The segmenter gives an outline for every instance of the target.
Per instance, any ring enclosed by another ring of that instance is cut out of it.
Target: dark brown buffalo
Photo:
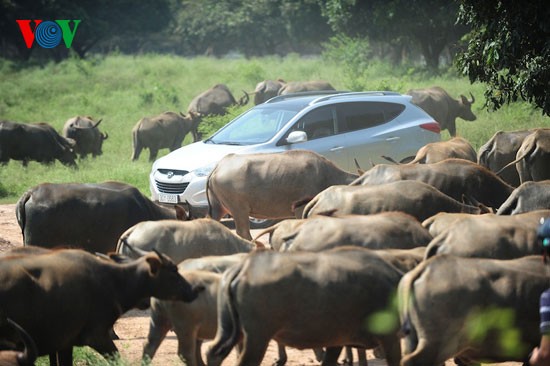
[[[199,134],[197,131],[197,119],[195,115],[191,113],[187,115],[180,114],[172,112],[165,112],[155,117],[145,117],[139,120],[132,130],[133,144],[133,148],[132,161],[138,160],[141,152],[145,148],[149,148],[149,161],[154,161],[157,157],[159,149],[167,148],[172,152],[180,147],[186,135],[191,132],[195,142],[199,140]]]
[[[75,141],[74,152],[84,159],[89,153],[94,157],[102,155],[102,151],[103,141],[107,139],[108,135],[99,131],[98,126],[102,120],[96,122],[89,116],[76,116],[66,121],[62,133],[65,138],[73,139]]]
[[[550,180],[546,180],[537,182],[529,181],[522,184],[514,190],[507,200],[500,206],[497,212],[498,215],[514,215],[531,211],[545,209],[550,209]]]
[[[494,172],[500,172],[499,175],[503,180],[515,187],[519,186],[520,182],[518,173],[514,166],[504,167],[516,158],[517,152],[525,138],[533,132],[533,130],[518,130],[514,131],[498,131],[478,150],[478,163]]]
[[[50,125],[46,123],[18,123],[7,121],[0,121],[0,163],[7,163],[10,159],[22,161],[23,166],[27,166],[29,161],[35,161],[48,164],[52,163],[56,160],[60,161],[63,165],[76,166],[76,155],[74,151],[74,140],[67,139],[63,137]]]
[[[447,129],[452,137],[456,136],[456,117],[469,121],[473,121],[477,119],[472,111],[471,107],[475,100],[474,95],[470,101],[462,94],[458,100],[453,98],[441,87],[436,86],[423,89],[412,89],[405,93],[412,96],[412,103],[420,107],[436,120],[440,125],[442,130]]]
[[[0,260],[0,308],[4,310],[7,316],[24,328],[35,341],[39,355],[50,355],[50,363],[54,366],[56,353],[59,366],[72,366],[72,347],[77,346],[90,346],[103,355],[113,355],[117,349],[110,336],[110,330],[115,322],[122,314],[151,296],[162,299],[170,300],[193,301],[201,289],[194,288],[182,277],[178,274],[176,265],[165,256],[153,252],[132,262],[116,256],[110,258],[124,261],[120,264],[109,260],[104,260],[80,249],[50,250],[44,254],[7,256]]]
[[[120,182],[104,182],[84,184],[74,183],[57,184],[43,183],[28,190],[18,201],[16,207],[16,216],[23,235],[23,241],[25,245],[34,245],[49,248],[61,246],[80,248],[93,252],[107,253],[115,250],[120,235],[127,229],[141,221],[183,218],[185,214],[182,208],[168,208],[155,203],[141,193],[136,187]]]
[[[368,186],[403,180],[415,180],[429,184],[458,201],[462,201],[464,197],[475,200],[491,208],[498,208],[511,194],[514,188],[502,180],[494,173],[476,163],[462,159],[449,159],[433,164],[396,165],[390,164],[379,164],[368,170],[350,185],[364,185]]]

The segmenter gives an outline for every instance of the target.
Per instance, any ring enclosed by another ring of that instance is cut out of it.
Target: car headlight
[[[196,176],[201,177],[208,176],[212,171],[216,165],[216,163],[212,163],[205,166],[199,168],[193,171],[193,172]]]

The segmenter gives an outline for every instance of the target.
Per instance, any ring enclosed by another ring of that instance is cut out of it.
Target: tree
[[[439,58],[445,47],[454,46],[467,30],[464,26],[456,25],[458,6],[453,0],[372,0],[368,1],[354,0],[319,0],[324,3],[323,12],[333,29],[338,32],[342,32],[353,37],[367,37],[373,41],[384,42],[400,48],[414,42],[421,50],[428,68],[437,69],[439,65]]]
[[[321,41],[328,39],[332,31],[321,15],[321,10],[316,0],[204,0],[199,2],[192,0],[180,0],[173,33],[178,35],[193,54],[210,53],[221,55],[233,50],[242,52],[248,56],[271,54],[284,54],[290,51],[304,53],[311,49],[312,44],[320,45]]]
[[[469,42],[467,50],[459,56],[458,64],[463,74],[467,75],[471,82],[480,81],[488,84],[485,93],[487,106],[495,111],[503,105],[521,99],[529,102],[542,110],[543,114],[550,116],[550,8],[546,0],[533,0],[525,2],[518,2],[511,0],[491,0],[487,1],[461,0],[459,20],[471,26],[473,30],[468,36]]]

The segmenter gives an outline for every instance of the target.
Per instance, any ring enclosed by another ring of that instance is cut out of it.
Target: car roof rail
[[[384,95],[391,96],[401,96],[402,94],[397,92],[389,91],[363,91],[359,92],[345,92],[337,94],[324,96],[315,99],[310,102],[310,104],[315,104],[324,101],[339,98],[353,96],[386,96]]]
[[[276,96],[272,98],[263,103],[272,103],[277,102],[288,99],[306,96],[325,95],[341,94],[345,93],[349,93],[351,92],[347,91],[325,90],[322,90],[318,91],[309,91],[292,93],[281,95]]]

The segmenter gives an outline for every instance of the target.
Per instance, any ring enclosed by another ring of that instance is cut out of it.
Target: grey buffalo
[[[36,342],[39,355],[50,355],[50,364],[56,364],[55,355],[60,366],[72,366],[72,347],[88,345],[103,355],[113,355],[118,351],[110,336],[110,330],[117,319],[125,312],[136,306],[144,299],[152,296],[163,299],[172,300],[193,301],[202,289],[192,287],[177,271],[176,265],[163,255],[153,253],[132,262],[113,254],[110,260],[100,259],[91,253],[78,249],[61,249],[42,254],[7,256],[0,261],[0,308],[4,310],[6,315],[23,327]],[[123,261],[117,264],[112,260]]]
[[[359,214],[364,215],[392,211],[401,211],[413,216],[421,222],[439,212],[462,212],[480,214],[481,208],[464,204],[439,191],[431,185],[419,181],[409,180],[404,180],[379,185],[365,186],[333,185],[321,192],[307,203],[303,211],[303,218],[307,218],[313,215],[331,211],[335,211],[341,214]]]
[[[74,150],[81,158],[85,158],[89,153],[94,157],[101,155],[103,143],[109,136],[105,133],[100,132],[98,127],[102,120],[95,121],[89,116],[76,116],[66,121],[62,131],[63,136],[69,139],[73,139],[75,142]]]
[[[196,127],[192,130],[194,141],[198,141],[199,139],[197,127],[204,116],[213,115],[221,115],[225,114],[228,107],[237,105],[242,106],[246,105],[250,99],[246,91],[243,96],[237,101],[227,86],[223,84],[218,84],[196,96],[190,103],[187,110],[188,114],[193,116],[194,122]]]
[[[521,183],[528,181],[537,181],[550,179],[550,128],[542,128],[535,130],[524,139],[516,154],[516,159],[505,166],[501,171],[510,166],[515,164]]]
[[[526,212],[543,209],[550,209],[550,180],[545,180],[543,181],[528,181],[522,184],[513,191],[509,197],[498,209],[497,214],[500,215],[513,215]]]
[[[333,86],[329,82],[322,80],[285,82],[285,81],[281,79],[275,80],[265,80],[257,84],[255,90],[254,102],[256,105],[262,103],[275,96],[299,92],[314,91],[335,90]]]
[[[43,183],[31,188],[21,196],[16,205],[16,217],[22,232],[24,244],[51,248],[60,246],[81,248],[93,252],[107,253],[115,250],[120,234],[140,221],[185,218],[185,212],[181,207],[169,208],[155,203],[141,193],[136,187],[121,182],[83,183]]]
[[[273,249],[283,251],[317,251],[329,249],[343,245],[355,245],[373,249],[386,249],[390,248],[403,249],[425,246],[431,241],[432,237],[416,218],[401,212],[385,212],[380,214],[366,215],[349,215],[335,216],[315,215],[307,219],[298,219],[284,220],[258,234],[257,238],[270,232],[270,243]]]
[[[121,235],[117,245],[117,252],[132,257],[140,253],[156,250],[168,256],[177,263],[187,259],[217,255],[227,255],[252,251],[257,247],[254,243],[242,238],[221,223],[209,218],[201,218],[196,220],[186,221],[170,220],[144,221],[132,226]]]
[[[178,355],[189,366],[195,366],[204,365],[201,355],[202,341],[213,339],[216,333],[217,321],[217,296],[221,275],[227,268],[240,262],[247,256],[245,252],[232,255],[220,256],[209,256],[184,260],[178,266],[179,273],[195,288],[203,287],[205,290],[199,293],[197,299],[189,303],[181,301],[162,300],[155,298],[151,298],[151,314],[149,330],[146,343],[143,350],[143,358],[153,358],[158,348],[166,336],[169,330],[173,329],[178,339]]]
[[[275,80],[265,80],[257,84],[254,93],[254,104],[257,105],[263,103],[268,100],[278,95],[279,91],[285,83],[285,81],[281,79]]]
[[[138,121],[132,130],[133,146],[133,153],[131,158],[133,161],[138,160],[141,152],[145,148],[149,148],[149,161],[154,161],[157,157],[159,149],[167,148],[171,151],[178,149],[181,145],[186,135],[191,132],[193,136],[194,142],[199,141],[199,134],[197,131],[197,116],[192,113],[185,115],[172,112],[165,112],[157,116],[151,117],[144,117]]]
[[[540,220],[550,216],[550,210],[539,210],[511,216],[501,216],[492,214],[464,216],[456,220],[445,230],[435,237],[428,245],[426,249],[426,258],[442,254],[449,254],[467,257],[479,257],[499,259],[509,259],[532,255],[541,254],[541,246],[537,239],[537,229],[540,224]]]
[[[404,275],[398,286],[399,311],[404,335],[401,366],[443,365],[446,360],[455,357],[463,364],[525,360],[530,350],[540,342],[540,330],[539,299],[542,292],[547,289],[550,267],[543,262],[540,255],[508,260],[477,258],[467,258],[449,255],[438,255],[422,263]]]
[[[234,217],[237,234],[246,239],[251,239],[249,217],[264,218],[286,218],[295,216],[292,210],[293,203],[307,197],[312,197],[331,185],[340,184],[348,184],[355,179],[357,175],[343,171],[326,158],[314,152],[305,150],[292,150],[279,153],[230,154],[221,159],[208,177],[206,190],[209,203],[209,216],[220,221],[226,214],[230,214]]]
[[[405,93],[412,96],[412,102],[424,110],[440,124],[442,130],[447,129],[452,137],[456,136],[456,118],[460,118],[469,121],[473,121],[477,119],[472,110],[472,104],[476,101],[472,94],[470,100],[463,95],[458,99],[453,98],[441,87],[435,86],[423,89],[411,89]]]
[[[259,365],[263,359],[268,343],[272,339],[284,345],[301,349],[329,347],[322,365],[336,365],[337,356],[343,346],[352,345],[371,349],[380,345],[383,349],[389,366],[399,366],[400,346],[397,334],[398,323],[382,331],[370,327],[372,317],[384,311],[396,317],[397,313],[390,305],[400,279],[407,269],[398,267],[399,262],[392,262],[375,251],[356,247],[341,247],[316,253],[304,252],[291,253],[263,251],[252,253],[242,262],[228,269],[222,277],[218,298],[218,326],[215,340],[207,353],[208,366],[218,366],[241,338],[244,346],[236,365]]]
[[[515,187],[519,186],[520,182],[518,173],[514,166],[504,167],[516,158],[516,155],[524,139],[535,130],[517,130],[515,131],[497,131],[485,144],[480,147],[477,160],[479,164],[489,169],[494,172],[499,172],[499,176],[505,181]]]
[[[23,166],[27,166],[29,161],[35,161],[48,164],[53,163],[56,159],[66,166],[77,166],[75,161],[77,157],[74,151],[75,140],[64,138],[50,125],[46,123],[19,123],[7,121],[0,121],[0,163],[7,163],[10,159],[22,161]]]

